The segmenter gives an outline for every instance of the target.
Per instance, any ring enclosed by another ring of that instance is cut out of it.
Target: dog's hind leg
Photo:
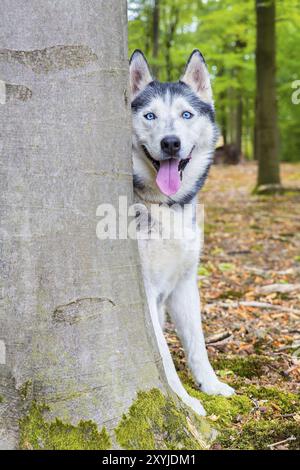
[[[167,309],[175,325],[184,348],[189,366],[197,383],[203,392],[213,395],[231,396],[235,391],[229,386],[218,379],[209,361],[206,349],[204,337],[202,329],[200,309],[200,302],[195,270],[189,275],[178,283],[169,298],[167,304]]]
[[[146,290],[149,308],[158,346],[163,363],[165,373],[168,384],[174,393],[176,393],[183,402],[194,410],[198,414],[202,416],[206,414],[204,409],[199,401],[195,398],[189,395],[183,386],[178,376],[165,338],[160,324],[156,297],[146,285]]]

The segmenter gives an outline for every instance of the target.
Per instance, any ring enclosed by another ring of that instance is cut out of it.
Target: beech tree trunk
[[[256,62],[257,78],[257,83],[255,137],[255,158],[258,162],[259,169],[258,174],[258,186],[265,185],[280,185],[280,179],[277,116],[276,91],[276,45],[275,22],[276,15],[275,0],[256,0],[257,28]]]
[[[0,20],[0,50],[1,220],[1,259],[0,402],[0,433],[1,449],[18,448],[19,420],[28,410],[33,401],[51,406],[46,417],[76,424],[80,420],[92,420],[100,427],[113,428],[135,398],[137,391],[157,387],[164,390],[163,374],[158,368],[159,359],[144,295],[136,242],[128,240],[100,240],[96,237],[97,205],[108,202],[118,207],[118,195],[127,196],[129,205],[132,199],[131,150],[131,133],[128,91],[127,21],[125,0],[100,0],[93,2],[82,0],[30,0],[2,0]]]

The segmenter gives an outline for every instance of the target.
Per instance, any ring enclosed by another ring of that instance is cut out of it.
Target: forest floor
[[[200,198],[205,207],[205,230],[204,249],[199,270],[199,283],[203,315],[203,323],[209,356],[220,378],[235,387],[237,394],[231,398],[211,397],[199,392],[186,367],[183,350],[171,323],[167,324],[167,338],[180,374],[189,392],[200,399],[207,411],[208,418],[219,432],[212,449],[262,449],[287,450],[300,448],[300,400],[299,395],[300,365],[300,192],[287,192],[283,195],[269,196],[252,196],[251,192],[255,185],[257,167],[253,164],[245,164],[237,166],[214,166]],[[300,187],[300,164],[282,164],[282,182],[286,188]]]

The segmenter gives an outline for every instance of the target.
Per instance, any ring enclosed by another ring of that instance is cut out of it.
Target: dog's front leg
[[[165,338],[160,324],[157,306],[157,299],[150,286],[145,283],[147,298],[153,326],[162,360],[165,373],[168,384],[175,394],[176,393],[183,402],[194,410],[198,414],[202,416],[206,414],[204,409],[199,401],[195,398],[189,395],[183,386],[178,376]]]
[[[196,272],[193,270],[189,275],[179,282],[168,300],[167,309],[176,327],[179,336],[183,344],[189,366],[195,379],[203,392],[213,395],[231,396],[235,391],[229,386],[218,379],[209,361],[206,349],[201,321],[199,291],[198,293]]]

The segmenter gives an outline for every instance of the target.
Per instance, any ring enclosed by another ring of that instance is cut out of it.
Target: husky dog
[[[183,76],[180,81],[173,83],[161,83],[152,78],[146,59],[141,51],[136,50],[130,60],[130,83],[131,89],[133,129],[133,161],[134,189],[136,202],[151,209],[150,229],[147,223],[148,236],[158,228],[164,232],[164,220],[170,220],[170,211],[178,217],[186,204],[195,204],[198,192],[203,185],[211,164],[218,132],[214,118],[214,109],[209,74],[203,56],[198,50],[194,50],[189,59]],[[200,415],[204,415],[205,411],[198,400],[188,395],[177,374],[163,332],[165,310],[170,315],[183,345],[189,366],[197,383],[202,391],[211,394],[230,396],[235,392],[231,387],[219,381],[208,359],[201,323],[200,304],[197,282],[197,268],[200,252],[201,236],[199,228],[195,228],[192,214],[189,220],[183,222],[187,225],[189,235],[168,240],[142,237],[138,240],[145,288],[150,312],[167,380],[170,387],[184,402]],[[153,207],[159,209],[163,208],[163,219],[153,217]]]

